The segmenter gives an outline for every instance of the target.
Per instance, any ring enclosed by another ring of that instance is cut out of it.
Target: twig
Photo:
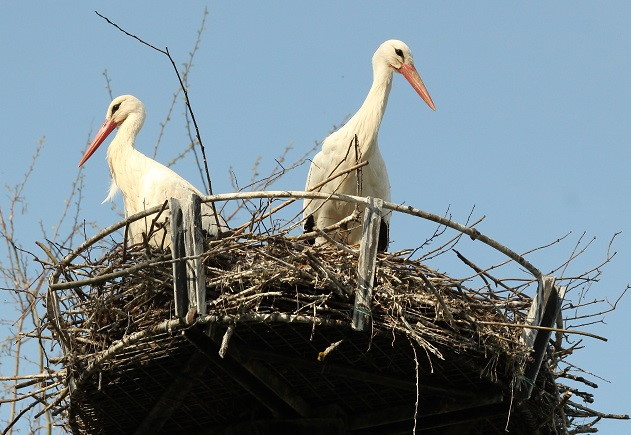
[[[326,232],[316,227],[315,231],[318,235],[326,240],[331,244],[335,246],[339,249],[344,251],[355,256],[359,256],[359,251],[355,251],[344,244],[336,240],[332,237]]]
[[[336,349],[344,340],[345,339],[342,339],[338,341],[333,343],[327,347],[324,351],[318,353],[318,355],[317,360],[321,362],[327,357],[329,353]]]
[[[0,404],[20,401],[26,398],[34,396],[45,391],[49,389],[57,386],[61,384],[61,383],[62,382],[58,381],[49,384],[39,389],[23,395],[9,399],[0,399]]]
[[[474,238],[502,253],[528,270],[536,278],[541,277],[541,272],[523,257],[496,241],[480,233],[477,229],[465,226],[440,216],[406,205],[387,202],[383,202],[383,208],[419,217],[442,224]],[[212,195],[201,198],[203,202],[226,201],[236,199],[273,198],[286,198],[329,199],[339,201],[343,201],[360,204],[367,204],[367,198],[348,195],[298,191],[263,191],[261,192],[246,192]],[[105,236],[123,227],[127,224],[143,218],[159,211],[163,205],[159,205],[133,215],[126,219],[110,226],[85,242],[62,260],[61,265],[68,264],[82,251],[95,243]],[[236,231],[244,227],[239,227]]]
[[[319,183],[312,187],[309,191],[314,191],[325,185],[327,183],[343,175],[345,175],[364,166],[368,164],[368,162],[362,162],[338,173],[332,175],[323,181]],[[264,219],[268,217],[301,198],[293,198],[276,207],[268,212],[257,218],[256,220],[260,220]],[[235,231],[239,231],[240,229],[251,225],[251,221],[235,229]],[[293,228],[289,228],[289,229],[285,231],[289,231]]]
[[[220,348],[218,353],[221,358],[224,358],[227,351],[229,342],[234,332],[235,328],[233,324],[229,325],[222,339]]]
[[[622,419],[627,420],[631,418],[628,414],[618,414],[602,413],[574,402],[568,400],[568,404],[578,409],[589,412],[591,414],[602,418],[615,419]]]
[[[307,250],[305,254],[309,259],[314,269],[320,270],[323,274],[331,280],[335,286],[339,291],[338,295],[343,297],[347,297],[352,295],[352,291],[342,285],[334,274],[325,267],[313,254],[313,253]]]
[[[12,428],[20,419],[27,412],[39,404],[38,400],[33,402],[20,411],[12,420],[3,431],[1,435],[5,435],[10,433]]]
[[[430,289],[438,301],[442,311],[451,326],[455,326],[455,320],[451,312],[447,306],[444,299],[435,287],[424,274],[419,272],[419,276],[426,287]]]
[[[532,329],[542,330],[572,334],[587,336],[593,338],[603,341],[608,341],[607,338],[590,333],[581,331],[562,329],[533,325],[529,325],[513,323],[496,322],[482,321],[477,321],[477,323],[487,325],[491,325],[512,327]]]
[[[577,382],[579,382],[584,383],[584,384],[593,388],[598,388],[598,384],[588,380],[582,376],[578,376],[568,373],[564,370],[564,371],[556,375],[557,377],[561,377],[573,380]]]

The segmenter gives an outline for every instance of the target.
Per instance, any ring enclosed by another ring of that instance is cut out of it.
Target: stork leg
[[[378,252],[386,252],[389,242],[389,226],[387,222],[382,218],[380,224],[380,228],[379,235],[378,244],[377,248]]]
[[[315,221],[313,215],[309,215],[307,218],[303,227],[303,233],[306,233],[314,231],[315,225]],[[308,244],[314,244],[315,242],[315,237],[314,239],[310,239],[306,240]]]

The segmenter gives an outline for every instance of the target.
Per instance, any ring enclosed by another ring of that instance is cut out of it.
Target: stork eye
[[[122,103],[119,103],[115,105],[112,108],[112,115],[120,108],[120,104]]]
[[[395,53],[403,59],[404,58],[403,51],[401,49],[397,48],[396,50],[395,48]]]

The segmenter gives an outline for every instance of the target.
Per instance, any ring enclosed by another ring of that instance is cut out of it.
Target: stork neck
[[[359,143],[364,155],[376,142],[379,129],[387,104],[389,95],[391,89],[393,70],[387,66],[380,68],[374,68],[374,75],[372,85],[365,100],[360,108],[347,124],[352,130],[352,134],[357,134]]]
[[[114,174],[114,168],[120,168],[128,158],[129,154],[135,151],[134,147],[135,139],[144,121],[144,117],[132,113],[127,117],[119,127],[115,137],[109,147],[107,152],[108,160],[112,174]]]

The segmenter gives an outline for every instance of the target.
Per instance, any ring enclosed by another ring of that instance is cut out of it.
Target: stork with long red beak
[[[398,40],[388,40],[381,45],[374,54],[372,59],[373,73],[373,82],[365,101],[353,117],[342,127],[324,140],[321,151],[312,159],[305,190],[310,190],[333,175],[364,161],[369,163],[362,168],[359,180],[355,171],[329,181],[317,190],[322,192],[375,197],[390,202],[390,186],[386,167],[377,143],[378,132],[386,107],[392,83],[393,72],[401,73],[430,108],[435,110],[435,106],[420,76],[415,67],[411,51],[406,44]],[[310,232],[316,227],[322,229],[339,221],[353,213],[354,205],[346,202],[327,200],[305,200],[304,211],[304,232]],[[353,228],[348,228],[333,235],[337,240],[352,244],[360,243],[361,235],[361,225],[355,224]],[[386,214],[382,219],[378,246],[378,250],[385,251],[389,242],[389,229],[390,215]],[[318,238],[315,243],[323,243],[326,239]],[[357,139],[357,147],[355,147],[355,135]]]
[[[107,155],[112,181],[108,196],[103,202],[112,200],[118,189],[122,190],[126,217],[163,203],[171,197],[181,199],[189,197],[192,192],[202,197],[202,193],[186,180],[169,168],[146,156],[135,149],[135,139],[143,125],[146,114],[144,104],[133,95],[123,95],[114,99],[108,107],[105,120],[79,163],[80,168],[105,140],[112,131],[118,127],[118,131],[108,148]],[[228,228],[223,218],[215,215],[210,205],[202,203],[202,227],[210,236],[218,235],[218,226],[225,232]],[[131,223],[129,228],[132,244],[143,241],[143,233],[149,234],[152,229],[152,221],[155,215]],[[164,238],[164,233],[153,234],[149,240],[154,246],[170,246],[170,237]],[[164,222],[169,213],[163,213],[157,223]]]

